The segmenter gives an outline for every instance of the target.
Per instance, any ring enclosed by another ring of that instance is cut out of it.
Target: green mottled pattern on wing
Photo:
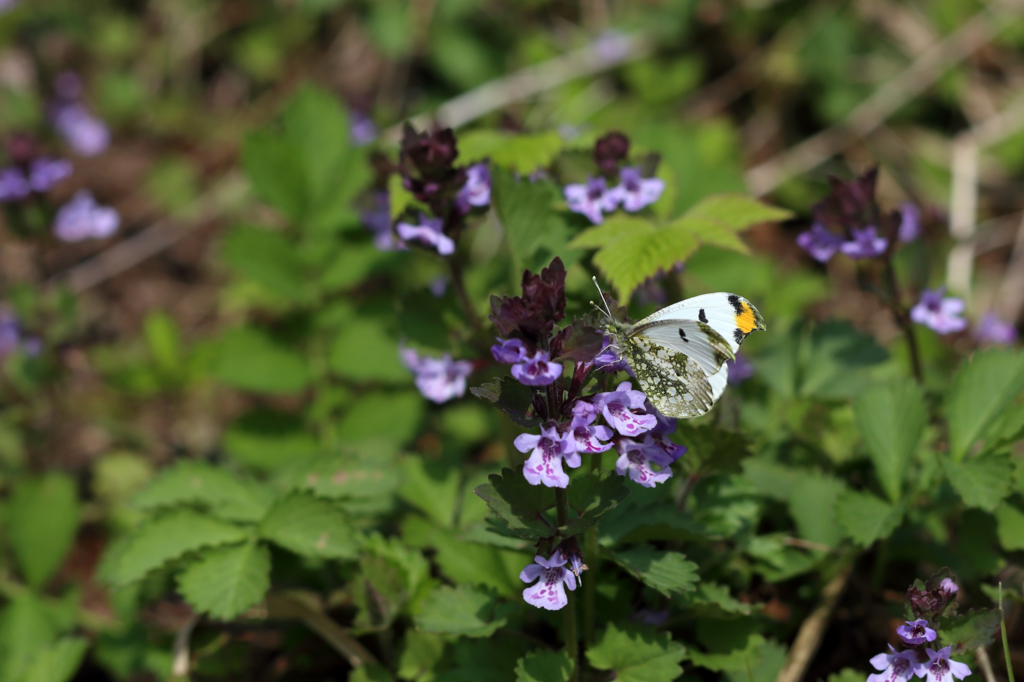
[[[655,407],[666,417],[687,418],[701,416],[713,407],[712,389],[703,371],[696,362],[682,353],[652,341],[644,336],[618,338],[618,342],[643,391]]]

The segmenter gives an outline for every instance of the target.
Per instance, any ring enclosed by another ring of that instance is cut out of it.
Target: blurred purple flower
[[[672,444],[673,448],[671,452],[664,447],[662,443],[647,433],[642,443],[632,439],[621,439],[616,444],[616,448],[620,455],[616,462],[616,471],[619,475],[627,476],[635,482],[644,487],[652,488],[672,477],[671,464],[685,452],[685,447]],[[662,470],[656,472],[651,468],[651,464],[657,464]]]
[[[877,235],[877,229],[873,226],[869,226],[862,229],[851,229],[852,239],[841,244],[840,251],[851,259],[862,259],[873,258],[883,255],[888,245],[888,240]]]
[[[951,682],[952,678],[963,679],[971,674],[971,670],[966,664],[950,660],[951,646],[946,646],[936,652],[930,648],[925,648],[930,661],[917,664],[916,674],[920,677],[926,677],[926,682]]]
[[[562,467],[563,458],[570,468],[578,468],[582,462],[580,456],[576,451],[572,436],[567,434],[561,434],[553,424],[542,428],[541,435],[521,433],[514,441],[515,446],[521,453],[532,452],[524,465],[523,475],[531,485],[543,484],[548,487],[567,488],[570,479]]]
[[[947,577],[942,580],[939,587],[946,599],[950,599],[958,593],[959,589],[958,585],[950,578]]]
[[[610,201],[617,205],[621,204],[623,209],[629,212],[636,212],[651,204],[655,203],[661,196],[665,187],[664,181],[659,178],[641,178],[639,168],[625,167],[619,171],[620,184],[609,191]]]
[[[924,619],[920,619],[912,621],[906,621],[904,625],[898,626],[896,632],[905,644],[912,645],[916,645],[934,641],[937,636],[936,631],[928,626],[928,621]]]
[[[76,242],[91,238],[102,239],[112,236],[118,229],[120,224],[120,217],[116,209],[98,204],[89,190],[79,190],[71,200],[59,209],[54,219],[53,232],[58,239],[67,242]]]
[[[1017,328],[1011,323],[1002,321],[995,313],[990,311],[981,318],[974,331],[975,336],[980,342],[1002,345],[1011,345],[1017,342],[1018,336]]]
[[[603,212],[610,212],[614,211],[618,203],[614,194],[608,190],[605,179],[601,177],[589,178],[585,184],[571,184],[563,187],[563,194],[569,210],[586,216],[592,223],[599,224],[603,222]]]
[[[32,188],[21,169],[12,166],[0,170],[0,202],[6,203],[19,201],[27,197],[30,193]]]
[[[396,229],[399,237],[406,241],[417,241],[434,249],[442,256],[454,254],[455,246],[451,238],[443,233],[443,221],[439,218],[430,218],[421,212],[420,217],[421,224],[415,225],[404,222],[398,222]]]
[[[939,334],[945,334],[963,331],[968,325],[968,321],[961,316],[965,307],[964,301],[960,298],[950,297],[944,297],[945,286],[934,290],[923,290],[920,300],[910,311],[910,319],[914,322],[928,327]]]
[[[85,106],[79,102],[59,103],[51,109],[51,118],[54,128],[75,152],[82,156],[95,156],[106,150],[110,143],[110,131],[106,124],[100,119],[91,114]]]
[[[528,386],[543,386],[550,385],[561,375],[563,368],[561,364],[549,361],[549,352],[538,350],[531,356],[527,357],[521,362],[511,367],[511,373],[514,378],[521,383]]]
[[[814,222],[808,231],[801,232],[797,237],[796,244],[806,251],[810,256],[819,262],[826,263],[833,257],[843,243],[842,239],[827,229],[822,223]]]
[[[896,652],[892,645],[888,645],[891,653],[881,653],[871,658],[870,662],[873,667],[880,672],[869,675],[866,682],[907,682],[917,671],[918,662],[916,650],[908,650],[901,652]]]
[[[483,163],[472,164],[467,169],[467,181],[459,190],[455,199],[456,208],[462,213],[468,213],[474,207],[484,207],[490,205],[491,177],[487,165]]]
[[[576,582],[573,573],[565,567],[567,559],[557,550],[550,559],[545,559],[539,555],[535,555],[535,563],[525,567],[520,574],[520,579],[527,584],[541,579],[534,585],[523,590],[524,601],[536,607],[548,610],[559,610],[568,604],[568,599],[564,587],[568,586],[569,590],[575,590]]]
[[[921,231],[920,218],[921,220],[921,211],[919,207],[911,202],[904,202],[900,208],[901,221],[898,228],[897,237],[900,242],[907,243],[914,241],[919,238]]]
[[[754,365],[744,356],[736,352],[735,360],[727,361],[726,365],[728,369],[727,382],[731,385],[737,385],[745,381],[753,376],[755,372]]]
[[[454,361],[448,353],[439,358],[420,355],[416,350],[409,348],[401,348],[400,357],[403,363],[414,375],[415,384],[422,395],[433,402],[440,404],[464,395],[467,384],[466,380],[473,370],[473,363],[465,360]]]
[[[359,147],[368,145],[375,141],[378,135],[378,130],[375,124],[366,114],[354,110],[350,115],[350,140],[354,146]]]
[[[612,443],[603,441],[610,441],[614,434],[612,430],[605,426],[593,424],[597,416],[592,405],[582,402],[577,402],[573,409],[574,416],[569,426],[569,430],[573,438],[573,447],[577,453],[591,453],[605,452],[612,447]]]
[[[54,81],[54,91],[58,98],[66,102],[70,102],[80,98],[83,91],[83,85],[80,76],[73,71],[65,71],[58,74]]]
[[[72,174],[73,168],[71,162],[65,159],[53,159],[45,157],[40,157],[32,160],[29,171],[29,183],[34,191],[42,193],[48,191],[59,182]]]
[[[521,339],[503,339],[497,338],[498,344],[491,346],[492,355],[497,362],[508,364],[514,364],[522,361],[526,356],[526,349]]]
[[[5,309],[0,309],[0,358],[5,357],[17,348],[21,340],[21,326],[19,321],[13,313]]]
[[[615,391],[595,394],[593,398],[593,403],[596,409],[602,413],[607,423],[622,435],[634,437],[652,429],[657,425],[657,417],[652,414],[636,413],[643,409],[646,398],[643,392],[632,389],[630,382],[625,381],[620,383]]]

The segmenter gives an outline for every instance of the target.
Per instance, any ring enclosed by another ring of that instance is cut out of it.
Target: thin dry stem
[[[822,589],[821,602],[801,625],[784,665],[776,678],[776,682],[800,682],[819,647],[830,619],[844,590],[853,568],[852,561]]]

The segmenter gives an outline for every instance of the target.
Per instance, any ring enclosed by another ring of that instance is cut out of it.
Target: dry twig
[[[190,647],[190,637],[195,627],[201,618],[201,613],[193,612],[185,623],[177,632],[173,643],[172,656],[172,677],[183,678],[188,676],[191,662]]]
[[[776,678],[776,682],[800,682],[819,647],[829,621],[838,603],[853,569],[852,561],[822,589],[820,604],[802,623],[784,664]]]

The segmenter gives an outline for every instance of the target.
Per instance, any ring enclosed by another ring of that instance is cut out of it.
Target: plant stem
[[[676,501],[677,511],[681,513],[685,511],[687,500],[700,478],[698,474],[689,475],[680,492]]]
[[[1002,603],[1002,586],[1000,581],[999,586],[999,604],[1001,620],[1000,621],[1000,626],[1002,642],[1004,652],[1007,675],[1009,682],[1015,682],[1014,676],[1008,644],[1008,639],[1005,624],[1005,620]]]
[[[565,608],[565,638],[566,650],[572,662],[572,672],[570,676],[570,682],[577,682],[579,674],[578,656],[579,650],[577,632],[576,616],[574,595],[571,591],[567,596],[568,602]],[[567,491],[562,488],[555,488],[556,507],[558,524],[560,527],[566,525],[568,518],[568,512]]]
[[[902,330],[907,341],[913,373],[918,383],[923,386],[924,378],[915,334],[907,312],[903,307],[892,262],[891,255],[886,255],[884,269],[886,282],[890,295],[890,306],[897,324]]]
[[[464,313],[473,330],[475,337],[481,329],[481,324],[466,290],[463,275],[462,264],[456,257],[448,258],[452,276],[452,282],[455,289]]]
[[[599,551],[597,539],[597,523],[586,529],[584,536],[584,559],[591,574],[583,588],[584,641],[588,645],[592,644],[594,640],[595,605],[596,595],[596,581],[593,576],[596,576],[599,566]],[[591,457],[591,470],[596,472],[600,469],[602,461],[602,453],[593,453]]]

